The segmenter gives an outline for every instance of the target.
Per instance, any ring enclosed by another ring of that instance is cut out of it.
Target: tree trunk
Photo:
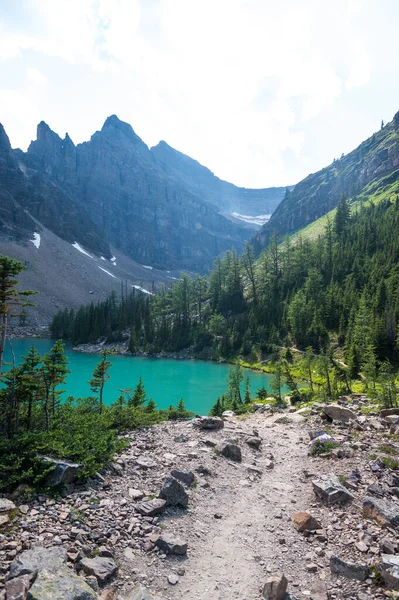
[[[7,320],[8,316],[6,311],[3,314],[1,328],[0,350],[0,376],[2,372],[3,361],[3,358],[7,333]]]

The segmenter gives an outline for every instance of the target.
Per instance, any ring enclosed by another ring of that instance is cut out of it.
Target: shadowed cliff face
[[[381,191],[388,190],[399,181],[399,113],[397,113],[392,122],[388,123],[385,127],[373,135],[353,151],[317,173],[312,174],[296,185],[292,192],[286,194],[284,199],[279,205],[271,218],[256,235],[253,241],[254,248],[259,252],[268,245],[274,232],[281,236],[293,233],[319,218],[337,206],[342,198],[368,200]]]
[[[12,151],[9,140],[2,126],[0,124],[0,233],[8,237],[23,240],[30,239],[34,231],[40,230],[40,226],[36,223],[35,219],[53,231],[56,235],[69,242],[79,242],[94,252],[101,253],[105,256],[111,256],[108,244],[104,241],[97,228],[81,208],[45,175],[39,171],[31,169],[24,162],[24,154],[20,151]]]
[[[163,268],[181,268],[201,272],[210,267],[216,255],[234,246],[240,250],[248,234],[244,227],[231,222],[220,214],[213,206],[185,188],[183,184],[165,173],[157,158],[134,132],[130,125],[122,122],[114,115],[105,120],[102,130],[95,133],[89,141],[75,147],[68,136],[63,140],[44,123],[39,123],[37,140],[30,145],[28,152],[23,158],[25,165],[44,174],[75,201],[103,233],[107,241],[135,260]]]

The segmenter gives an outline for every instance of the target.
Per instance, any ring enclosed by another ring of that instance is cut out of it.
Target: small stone
[[[251,447],[256,448],[258,451],[262,443],[262,439],[260,437],[254,436],[246,439],[246,443]]]
[[[193,419],[192,423],[194,427],[198,427],[201,429],[213,430],[218,429],[222,429],[224,426],[224,422],[222,418],[216,417],[201,416],[200,418]]]
[[[319,530],[323,527],[322,526],[319,521],[306,512],[299,512],[294,514],[292,518],[293,523],[295,527],[299,532]]]
[[[240,447],[236,444],[231,442],[226,442],[221,446],[220,451],[220,453],[225,457],[233,461],[237,462],[241,462],[242,458],[242,455]]]
[[[140,490],[132,488],[129,488],[129,492],[128,490],[129,495],[133,500],[137,501],[141,500],[144,496],[144,493]]]
[[[176,585],[179,581],[179,577],[174,573],[170,573],[168,576],[168,582],[172,585]]]
[[[143,515],[148,517],[152,517],[163,513],[165,509],[166,505],[166,501],[160,498],[156,498],[151,500],[138,503],[135,507],[136,511]]]
[[[330,560],[330,566],[331,572],[337,575],[345,577],[349,579],[354,579],[359,581],[363,581],[367,578],[368,572],[367,566],[359,564],[347,562],[344,561],[337,556],[333,555]]]
[[[326,474],[317,479],[312,481],[313,488],[317,496],[318,496],[324,500],[329,504],[334,504],[338,502],[343,503],[353,499],[353,495],[341,483],[335,474]]]
[[[159,498],[166,501],[166,505],[171,506],[180,506],[184,508],[187,508],[189,498],[182,484],[177,481],[174,477],[170,477],[166,479],[159,494]]]
[[[28,590],[30,586],[30,575],[22,575],[22,576],[14,578],[6,582],[5,587],[6,585],[7,600],[20,600],[25,598]]]
[[[13,510],[15,510],[16,506],[15,505],[12,501],[5,498],[0,498],[0,513],[9,512]]]
[[[149,469],[154,468],[157,466],[157,462],[150,458],[150,457],[145,456],[141,456],[136,459],[136,464],[143,469]]]
[[[116,573],[118,569],[117,565],[113,559],[106,557],[96,557],[94,558],[85,558],[80,561],[79,566],[87,575],[92,575],[96,577],[99,583],[104,584],[113,577]]]
[[[288,582],[285,576],[279,574],[275,574],[267,579],[264,585],[263,592],[263,598],[266,600],[283,600],[285,596],[288,586]]]
[[[377,522],[381,527],[392,526],[398,529],[399,525],[399,503],[390,501],[385,499],[381,499],[372,497],[366,497],[363,502],[363,517],[371,519]]]
[[[179,555],[186,555],[187,551],[187,542],[178,538],[174,538],[167,536],[163,535],[156,540],[155,545],[162,551],[166,554]]]

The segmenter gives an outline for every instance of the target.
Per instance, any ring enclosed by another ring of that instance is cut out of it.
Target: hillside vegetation
[[[292,192],[288,191],[284,199],[277,208],[269,222],[264,225],[253,241],[255,251],[259,252],[269,244],[275,231],[281,239],[284,235],[290,235],[313,223],[328,213],[338,205],[342,198],[346,198],[350,203],[362,204],[368,201],[377,201],[399,190],[399,112],[392,121],[375,133],[349,154],[345,155],[317,173],[312,174],[296,185]]]

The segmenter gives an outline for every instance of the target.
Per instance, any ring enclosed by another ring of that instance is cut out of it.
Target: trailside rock
[[[212,430],[216,430],[224,428],[224,420],[219,417],[202,416],[197,418],[192,421],[193,426],[198,427],[201,429]]]
[[[163,600],[162,598],[158,596],[154,596],[151,592],[142,586],[143,585],[137,584],[133,589],[126,597],[125,600]]]
[[[46,466],[54,466],[53,470],[45,477],[45,484],[48,486],[56,486],[64,484],[65,485],[72,483],[81,465],[76,463],[65,460],[60,460],[50,457],[44,456],[40,459],[48,465]]]
[[[367,577],[368,573],[368,569],[366,565],[357,564],[344,561],[337,556],[333,555],[330,560],[330,566],[331,572],[337,575],[345,577],[349,579],[354,579],[360,581],[364,581]]]
[[[187,549],[188,545],[186,541],[184,541],[179,538],[174,538],[167,536],[161,536],[156,540],[155,545],[166,554],[183,555],[187,554]]]
[[[143,516],[152,517],[163,513],[165,509],[166,505],[166,500],[159,498],[149,500],[138,503],[135,507],[136,511],[143,515]]]
[[[384,418],[387,416],[392,415],[397,415],[399,418],[399,408],[391,408],[387,409],[382,409],[380,412],[380,416]]]
[[[58,599],[67,600],[95,600],[97,595],[91,587],[85,582],[84,578],[78,576],[67,567],[63,567],[52,571],[45,569],[40,570],[35,581],[29,591],[27,596],[27,600],[54,600]]]
[[[353,495],[341,483],[335,474],[328,474],[322,476],[319,478],[312,481],[313,488],[316,495],[325,500],[328,504],[343,503],[353,499]]]
[[[220,448],[220,453],[225,457],[236,462],[241,462],[242,460],[242,455],[240,447],[236,444],[231,442],[225,442]]]
[[[381,558],[382,558],[382,564],[378,567],[381,574],[388,589],[397,589],[399,586],[399,555],[391,555],[383,554]]]
[[[3,513],[11,511],[15,509],[16,507],[14,503],[14,502],[5,498],[0,498],[0,513]]]
[[[266,600],[283,600],[285,596],[287,589],[288,585],[288,581],[284,575],[277,574],[272,576],[267,579],[264,585],[263,592],[263,598]]]
[[[116,562],[112,558],[106,557],[96,557],[94,558],[85,558],[80,561],[78,566],[88,575],[94,575],[100,584],[105,583],[113,577],[116,573],[118,569]]]
[[[184,484],[188,487],[189,487],[194,483],[195,479],[195,475],[191,471],[181,470],[173,470],[172,472],[171,470],[171,475],[176,479]]]
[[[30,586],[30,575],[23,575],[7,581],[5,585],[6,589],[6,594],[7,600],[20,600],[25,598]]]
[[[312,516],[306,512],[299,512],[294,514],[292,518],[293,523],[296,529],[300,532],[308,531],[312,531],[322,529],[322,526],[319,521]]]
[[[253,437],[250,437],[245,440],[247,444],[251,447],[256,448],[258,451],[262,443],[262,439],[260,437],[256,436],[251,436]]]
[[[157,462],[152,459],[152,458],[145,456],[141,456],[137,458],[136,463],[137,465],[143,469],[147,469],[154,468],[157,466]]]
[[[159,494],[159,498],[166,500],[166,505],[171,506],[180,506],[184,508],[187,508],[189,498],[182,484],[177,481],[174,477],[168,477],[164,483],[161,490]]]
[[[327,417],[333,421],[348,422],[352,420],[356,420],[356,416],[354,412],[347,408],[340,406],[336,404],[333,404],[324,406],[324,413]]]
[[[11,564],[8,578],[11,579],[27,574],[28,575],[36,575],[39,569],[47,569],[52,570],[66,563],[67,559],[67,554],[65,549],[61,546],[54,546],[49,548],[37,547],[22,552]]]
[[[398,529],[399,525],[399,503],[384,499],[381,499],[369,496],[364,499],[363,504],[363,518],[369,518],[377,522],[381,527],[392,526]]]

